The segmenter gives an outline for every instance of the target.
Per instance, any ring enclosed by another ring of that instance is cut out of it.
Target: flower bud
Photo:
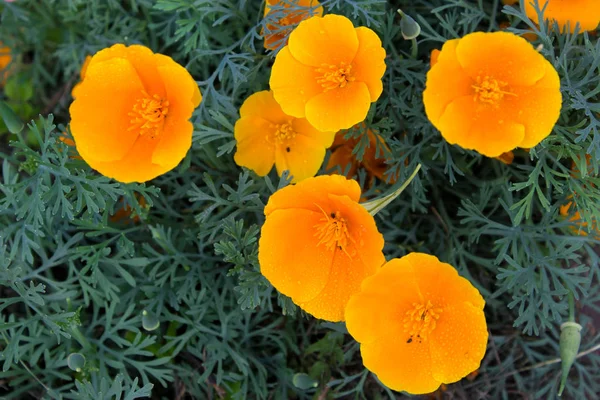
[[[574,362],[578,354],[581,340],[581,331],[582,327],[578,323],[572,322],[566,322],[561,325],[560,346],[560,355],[562,362],[562,374],[558,396],[562,395],[570,369]]]
[[[400,23],[401,33],[405,40],[411,40],[417,38],[421,32],[420,25],[410,16],[405,14],[402,10],[396,11],[402,16]]]

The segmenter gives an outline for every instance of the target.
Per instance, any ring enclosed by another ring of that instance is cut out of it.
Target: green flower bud
[[[405,40],[411,40],[416,38],[420,35],[421,31],[420,25],[411,17],[405,14],[402,10],[396,11],[402,16],[400,23],[401,33]]]
[[[558,396],[561,396],[565,386],[571,366],[572,366],[578,354],[581,341],[581,334],[582,326],[574,322],[566,322],[561,325],[560,346],[560,355],[562,363],[562,374]]]

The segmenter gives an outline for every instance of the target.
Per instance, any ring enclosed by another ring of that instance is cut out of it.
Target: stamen
[[[316,69],[317,74],[318,73],[322,75],[317,78],[317,82],[324,88],[325,92],[338,88],[344,88],[349,82],[353,82],[355,78],[352,72],[352,65],[342,62],[338,65],[322,64],[320,68]]]
[[[340,212],[336,211],[329,214],[317,205],[323,213],[320,224],[314,225],[317,231],[315,235],[319,237],[319,241],[318,245],[324,244],[328,250],[333,251],[337,248],[341,250],[351,258],[351,254],[347,253],[348,245],[352,240],[349,233],[346,220],[342,217]]]
[[[508,84],[505,82],[497,80],[488,76],[483,77],[478,76],[476,80],[476,84],[472,86],[475,91],[475,100],[486,103],[495,105],[501,100],[503,99],[504,95],[516,96],[516,94],[503,90]]]
[[[132,109],[128,114],[131,117],[129,130],[139,129],[139,134],[143,136],[148,135],[153,139],[161,133],[163,128],[165,119],[168,113],[169,102],[156,94],[150,96],[146,91],[142,91],[142,97],[138,98]]]
[[[441,308],[435,308],[430,300],[425,303],[413,303],[413,308],[406,312],[404,319],[404,331],[409,334],[409,338],[406,343],[411,343],[415,342],[420,343],[428,338],[429,334],[435,329],[437,321],[440,317],[442,310]]]

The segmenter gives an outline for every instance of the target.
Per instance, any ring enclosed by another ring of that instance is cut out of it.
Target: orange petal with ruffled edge
[[[464,70],[456,58],[456,47],[458,43],[457,39],[447,41],[444,45],[435,63],[427,74],[426,88],[423,93],[423,99],[427,116],[434,126],[438,127],[439,120],[449,104],[454,100],[460,97],[473,94],[473,80]]]
[[[453,383],[463,378],[469,373],[478,369],[487,347],[488,335],[487,327],[482,305],[478,306],[474,305],[470,302],[464,302],[444,307],[436,326],[430,337],[430,349],[432,372],[433,378],[444,383]],[[452,293],[448,297],[456,294]]]
[[[305,108],[308,101],[315,96],[323,92],[323,88],[317,81],[319,75],[314,68],[301,63],[292,56],[288,46],[285,46],[277,55],[271,71],[269,84],[275,98],[285,113],[295,117],[305,117]]]
[[[574,33],[577,23],[581,24],[579,33],[595,30],[600,22],[600,3],[596,0],[548,0],[543,18],[547,20],[556,21],[560,27],[561,31],[565,31],[568,24],[570,33]],[[525,10],[528,17],[534,21],[539,23],[538,15],[531,0],[525,1]],[[539,0],[539,8],[543,9],[546,4],[545,0]]]
[[[534,84],[544,76],[548,62],[540,53],[536,52],[530,43],[522,37],[506,32],[496,32],[492,33],[474,32],[458,40],[456,48],[456,58],[467,74],[474,79],[490,76],[497,80],[503,81],[512,86],[529,86]],[[439,58],[438,63],[443,61]],[[454,77],[448,75],[449,79]]]
[[[169,103],[169,112],[165,119],[165,123],[152,157],[152,162],[167,167],[169,170],[177,166],[187,153],[191,146],[192,140],[193,124],[189,121],[194,110],[200,104],[201,96],[197,84],[186,70],[171,59],[161,55],[157,55],[157,70],[166,89],[166,97]]]
[[[366,84],[362,82],[350,82],[346,86],[330,90],[313,97],[306,105],[306,119],[317,129],[323,131],[336,131],[340,129],[347,129],[360,122],[364,121],[368,113],[371,102],[370,92]]]
[[[386,70],[386,66],[385,62],[386,52],[383,48],[381,40],[377,34],[369,28],[363,27],[359,27],[355,29],[359,41],[359,45],[357,53],[352,63],[352,69],[355,79],[366,84],[369,90],[371,103],[375,101],[380,97],[383,89],[382,78]]]
[[[128,60],[121,58],[117,58],[91,64],[87,71],[87,77],[79,86],[77,97],[70,107],[71,121],[70,125],[72,134],[79,152],[86,161],[91,158],[97,161],[109,162],[121,159],[129,152],[138,137],[138,132],[129,129],[131,125],[129,113],[144,87],[138,76],[136,71]]]
[[[314,16],[300,23],[290,35],[289,40],[288,47],[291,54],[297,61],[305,65],[315,67],[321,67],[325,64],[332,65],[338,65],[343,62],[349,64],[354,58],[357,52],[359,45],[358,38],[354,27],[351,21],[347,18],[340,15],[330,14],[323,17]]]
[[[245,167],[250,169],[260,176],[266,176],[274,165],[275,159],[275,145],[268,140],[268,132],[272,132],[271,122],[259,117],[252,116],[248,116],[240,119],[236,122],[234,130],[237,143],[234,159],[237,165]]]
[[[441,382],[435,379],[432,374],[432,362],[427,345],[415,343],[407,343],[405,338],[394,335],[387,335],[374,342],[361,345],[361,352],[364,366],[376,374],[380,381],[392,390],[403,391],[413,394],[426,394],[434,391],[440,386]]]
[[[509,119],[507,113],[486,104],[478,104],[471,95],[460,97],[449,104],[437,124],[438,129],[442,132],[443,137],[451,144],[457,144],[464,148],[474,150],[488,157],[496,157],[505,152],[512,150],[521,144],[525,136],[525,129],[523,125]]]
[[[289,297],[296,303],[311,300],[321,292],[327,283],[334,254],[324,246],[318,246],[319,239],[315,234],[315,226],[321,222],[322,213],[304,209],[292,209],[290,210],[276,210],[268,216],[261,230],[261,237],[259,241],[259,261],[261,272],[277,290]]]
[[[316,205],[324,202],[328,203],[328,194],[343,196],[347,196],[352,200],[358,202],[360,198],[361,192],[360,187],[356,181],[347,179],[340,175],[324,175],[305,180],[295,185],[288,186],[279,190],[271,196],[265,208],[264,212],[267,217],[276,210],[281,209],[293,209],[297,208],[306,209],[317,212],[321,212],[321,209]]]

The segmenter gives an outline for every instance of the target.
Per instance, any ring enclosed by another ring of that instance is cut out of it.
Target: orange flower
[[[376,101],[382,93],[382,77],[386,69],[385,60],[385,51],[381,46],[381,40],[371,29],[364,27],[354,28],[350,20],[340,15],[327,15],[323,17],[315,16],[300,23],[290,35],[288,44],[278,53],[272,69],[270,84],[275,98],[285,113],[300,118],[306,118],[310,124],[321,131],[336,131],[349,128],[365,119],[370,107],[370,103]]]
[[[235,123],[234,134],[237,144],[237,150],[233,158],[237,164],[253,170],[260,176],[267,175],[275,163],[279,176],[287,169],[293,177],[292,182],[298,182],[304,179],[315,175],[323,162],[326,150],[332,143],[335,132],[319,132],[303,118],[295,118],[287,115],[283,112],[270,91],[262,91],[249,96],[240,109],[240,119]]]
[[[416,394],[422,394],[434,391],[443,383],[456,382],[478,368],[486,350],[488,334],[483,308],[485,303],[478,291],[469,281],[459,276],[451,265],[440,262],[436,257],[421,253],[412,253],[399,259],[394,259],[385,264],[376,274],[362,282],[361,291],[350,298],[345,312],[347,330],[361,345],[361,353],[365,367],[374,372],[383,383],[391,389]]]
[[[280,0],[266,0],[265,4],[264,17],[271,14],[275,22],[266,24],[266,32],[262,32],[264,39],[264,47],[269,50],[275,50],[287,44],[287,39],[294,26],[313,15],[322,16],[323,10],[318,0],[299,0],[294,5],[294,9],[290,10],[291,4]],[[273,10],[273,6],[278,6],[278,9]]]
[[[72,92],[72,97],[76,97],[75,95],[81,83],[84,79],[86,74],[87,69],[92,58],[92,56],[88,55],[85,59],[81,67],[80,72],[80,82],[79,82],[73,87]]]
[[[507,152],[506,152],[495,158],[498,160],[507,165],[513,164],[512,163],[514,159],[514,153],[511,151]]]
[[[524,39],[511,33],[503,32],[487,33],[477,32],[445,43],[437,61],[428,73],[424,98],[425,111],[429,119],[449,143],[475,150],[488,157],[496,157],[517,147],[533,147],[550,134],[559,116],[562,99],[558,74],[551,64]]]
[[[285,187],[271,196],[265,209],[266,220],[262,228],[258,256],[261,272],[277,290],[290,297],[301,308],[315,317],[331,321],[344,320],[344,309],[350,296],[358,291],[364,278],[375,273],[385,261],[382,251],[384,241],[376,226],[374,219],[358,202],[361,193],[358,183],[338,175],[326,175],[307,179],[295,185]]]
[[[567,30],[567,24],[570,32],[573,33],[577,24],[580,23],[580,32],[595,30],[600,22],[600,2],[597,0],[538,0],[540,10],[546,6],[543,18],[546,19],[556,21],[562,31]],[[525,3],[525,10],[528,17],[534,21],[539,23],[538,15],[533,4],[533,0],[527,0]]]
[[[201,102],[201,94],[194,80],[186,70],[169,57],[154,53],[146,47],[137,45],[126,47],[120,43],[95,54],[85,72],[85,77],[75,92],[75,99],[70,108],[71,119],[70,127],[78,152],[89,165],[104,175],[123,182],[143,182],[165,173],[178,165],[190,148],[193,128],[189,120],[194,109]]]
[[[353,152],[361,138],[355,138],[345,139],[345,132],[340,132],[337,134],[332,147],[332,152],[327,165],[326,170],[333,170],[338,165],[342,173],[350,166],[346,175],[349,179],[355,177],[359,168],[364,168],[367,172],[368,177],[371,184],[375,177],[381,180],[394,183],[397,177],[392,176],[387,179],[384,175],[388,168],[385,157],[377,157],[377,146],[383,145],[389,152],[389,148],[384,141],[369,128],[366,132],[369,139],[369,146],[365,149],[362,160],[358,160],[356,156]]]
[[[572,212],[571,207],[574,203],[572,201],[560,207],[560,214],[565,217],[568,217],[570,221],[576,225],[571,228],[572,232],[578,235],[583,236],[588,236],[588,223],[582,220],[581,215],[579,211]],[[592,231],[594,236],[600,236],[600,227],[596,221],[592,221],[591,231]]]

